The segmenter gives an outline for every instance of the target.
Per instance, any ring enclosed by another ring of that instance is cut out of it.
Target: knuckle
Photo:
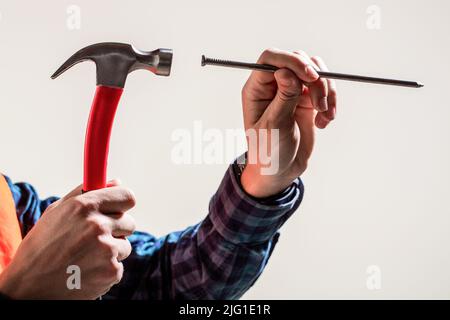
[[[248,91],[251,89],[249,89],[251,86],[251,78],[249,78],[243,86],[241,92],[242,97],[246,97],[248,95]]]
[[[328,97],[331,98],[334,103],[336,103],[337,99],[337,92],[336,88],[332,87],[329,87]]]
[[[136,222],[133,216],[129,215],[126,216],[130,219],[129,220],[130,225],[129,228],[131,233],[133,233],[136,229]]]
[[[308,68],[311,64],[306,58],[300,55],[297,55],[292,57],[294,65],[305,74],[308,74]]]
[[[113,258],[117,256],[117,250],[115,246],[111,243],[105,239],[101,236],[97,237],[97,244],[99,252],[100,252],[105,256],[109,258]]]
[[[328,86],[329,90],[332,94],[336,96],[338,91],[338,89],[335,81],[330,79],[328,79]]]
[[[318,87],[323,94],[327,95],[328,87],[327,80],[322,78],[319,78],[316,82]]]
[[[121,202],[126,204],[130,206],[130,207],[134,207],[136,203],[136,199],[134,194],[130,189],[122,187],[121,186],[119,190],[120,200]]]
[[[312,57],[311,56],[311,60],[316,61],[314,62],[319,62],[319,63],[323,61],[321,57],[316,55]]]
[[[258,61],[258,62],[262,62],[266,60],[267,58],[272,56],[280,52],[279,51],[277,48],[275,48],[271,47],[266,49],[262,52]]]
[[[263,51],[262,55],[267,56],[267,55],[271,55],[277,52],[279,50],[273,47],[269,47],[271,48],[267,48]]]
[[[260,84],[253,78],[252,74],[244,85],[241,91],[241,98],[243,103],[242,105],[244,109],[245,107],[245,102],[255,100],[255,97],[258,97],[265,93],[265,91],[261,91],[261,89]]]
[[[88,213],[96,210],[96,206],[94,201],[93,201],[87,197],[83,196],[76,196],[78,197],[74,197],[72,201],[76,211],[80,213]]]
[[[112,260],[111,260],[108,265],[108,273],[111,279],[114,283],[119,283],[123,276],[123,266],[120,262]]]
[[[289,89],[288,90],[294,94],[299,94],[300,88],[301,88],[301,84],[300,80],[293,71],[292,71],[288,69],[284,69],[280,70],[282,78],[283,78],[290,81]]]
[[[109,228],[106,223],[96,218],[91,218],[89,219],[88,220],[88,227],[90,231],[90,233],[94,235],[99,236],[109,233]]]
[[[126,239],[126,251],[124,252],[125,254],[124,258],[126,258],[131,254],[132,250],[132,246],[128,239]]]
[[[303,68],[305,68],[308,64],[306,60],[303,56],[295,55],[291,57],[293,61],[298,67]]]
[[[136,229],[136,224],[134,219],[131,215],[125,214],[124,215],[121,219],[122,223],[122,225],[121,226],[117,228],[124,236],[129,236],[133,234],[133,233]],[[113,232],[114,234],[114,229]]]
[[[134,207],[136,204],[136,198],[134,192],[129,189],[125,189],[124,191],[125,195],[125,198],[128,203],[131,207]]]
[[[279,90],[278,93],[280,100],[284,101],[285,102],[289,102],[298,99],[300,92],[299,90]]]
[[[245,84],[244,85],[241,90],[241,96],[244,100],[245,99],[248,97],[247,90],[247,85],[248,87],[247,83]]]
[[[293,52],[301,56],[308,57],[308,54],[303,50],[297,50]]]
[[[84,204],[84,200],[79,196],[73,198],[68,201],[74,209],[76,211],[82,211]]]

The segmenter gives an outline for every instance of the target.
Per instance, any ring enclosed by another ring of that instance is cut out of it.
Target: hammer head
[[[96,65],[97,85],[117,87],[123,88],[128,74],[134,70],[145,69],[162,76],[169,76],[171,68],[173,54],[171,49],[159,49],[152,51],[142,51],[137,49],[131,45],[120,43],[99,43],[85,47],[74,54],[50,77],[54,79],[74,65],[80,62],[88,60],[94,61]]]

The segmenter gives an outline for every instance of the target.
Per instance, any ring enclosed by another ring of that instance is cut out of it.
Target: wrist
[[[241,185],[245,192],[251,196],[257,198],[265,198],[273,196],[281,193],[288,188],[292,184],[295,179],[287,176],[277,175],[261,175],[257,166],[251,165],[247,165],[243,171],[241,177]]]

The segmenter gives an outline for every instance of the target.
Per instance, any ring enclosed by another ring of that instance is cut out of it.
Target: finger
[[[132,191],[126,188],[118,186],[114,186],[116,187],[111,187],[92,191],[83,195],[83,197],[87,197],[92,198],[92,201],[96,203],[99,211],[105,214],[121,212],[125,212],[135,206],[135,197]]]
[[[268,107],[268,111],[271,115],[272,119],[276,119],[276,121],[283,121],[287,117],[292,118],[296,108],[298,101],[299,96],[301,95],[302,89],[302,84],[299,80],[297,76],[291,70],[282,68],[276,71],[274,75],[277,83],[277,92],[273,100]]]
[[[310,91],[308,87],[307,86],[303,86],[301,96],[299,97],[298,106],[300,108],[314,109],[314,108],[311,101],[310,95]]]
[[[48,211],[52,210],[53,208],[58,206],[65,201],[69,199],[82,194],[82,185],[80,185],[78,186],[63,197],[60,199],[59,199],[48,206],[45,211],[47,212]]]
[[[324,114],[327,119],[331,121],[335,119],[337,110],[337,90],[336,83],[335,81],[331,79],[327,79],[328,89],[328,95],[327,99],[328,105],[328,109]],[[329,70],[324,61],[319,57],[311,57],[312,61],[317,64],[317,65],[321,70],[325,71],[329,71]]]
[[[111,234],[115,237],[125,237],[129,236],[135,231],[136,227],[135,221],[133,217],[129,214],[125,213],[117,213],[115,214],[111,214],[107,216],[110,220],[111,228]]]
[[[320,78],[308,85],[310,89],[310,96],[313,106],[317,111],[322,112],[327,111],[328,107],[328,83],[326,79]],[[321,70],[320,66],[311,58],[303,51],[294,51],[294,54],[300,56],[311,65],[315,67],[316,70]]]
[[[118,260],[112,262],[115,264],[116,264],[116,269],[118,273],[117,275],[117,279],[115,283],[113,284],[119,284],[122,279],[124,271],[124,268],[123,263]],[[108,289],[107,293],[109,291]]]
[[[328,87],[327,82],[326,80],[322,78],[318,80],[309,85],[311,101],[315,109],[319,112],[326,112],[328,109]]]
[[[308,90],[309,97],[314,108],[319,111],[316,116],[314,120],[315,125],[319,128],[322,129],[326,127],[330,121],[326,115],[326,112],[328,112],[328,97],[329,93],[328,82],[326,79],[320,79],[309,86],[307,92]],[[294,52],[303,56],[311,61],[311,64],[315,66],[317,70],[321,70],[318,64],[312,58],[310,59],[304,52],[300,51]]]
[[[103,235],[101,238],[102,245],[99,252],[103,256],[110,258],[114,261],[121,261],[127,258],[131,252],[132,248],[130,242],[125,238],[116,238],[109,235]],[[101,249],[104,249],[103,252]]]
[[[315,69],[311,65],[307,59],[300,55],[289,52],[276,49],[266,49],[263,53],[258,60],[258,63],[263,64],[267,64],[275,66],[279,68],[285,68],[289,69],[296,74],[299,79],[307,83],[316,81],[319,77]],[[264,72],[255,72],[255,77],[264,82],[264,80],[269,81],[273,80],[273,76]]]
[[[325,129],[327,127],[331,120],[326,116],[324,112],[320,113],[317,113],[316,118],[315,116],[315,121],[314,121],[317,128],[321,129]]]
[[[67,200],[71,198],[82,194],[83,190],[83,185],[81,184],[75,188],[63,197],[57,201],[52,204],[51,207],[58,205],[58,204]],[[107,187],[111,187],[120,185],[121,183],[122,182],[118,179],[112,179],[114,180],[110,180],[107,184]]]
[[[311,108],[297,108],[295,116],[300,130],[300,144],[299,149],[297,153],[296,159],[296,163],[299,167],[297,168],[298,172],[302,172],[306,169],[305,167],[313,151],[315,136],[314,119],[316,111]]]
[[[78,186],[71,191],[58,201],[63,202],[71,198],[82,194],[82,189],[83,185],[82,184]]]
[[[124,260],[130,255],[132,251],[132,247],[129,241],[125,238],[112,238],[111,241],[113,242],[117,249],[117,259],[119,262]]]

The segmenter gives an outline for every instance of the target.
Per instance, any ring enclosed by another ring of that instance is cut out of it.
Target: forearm
[[[129,238],[133,246],[133,251],[130,257],[124,262],[125,272],[122,282],[113,288],[105,298],[115,299],[236,299],[242,296],[254,283],[266,265],[278,238],[278,230],[299,206],[303,193],[303,187],[299,179],[289,189],[279,197],[269,199],[272,203],[261,203],[247,195],[240,186],[231,166],[227,171],[218,190],[211,200],[207,217],[200,223],[179,232],[175,232],[159,239],[145,233],[137,233]]]

